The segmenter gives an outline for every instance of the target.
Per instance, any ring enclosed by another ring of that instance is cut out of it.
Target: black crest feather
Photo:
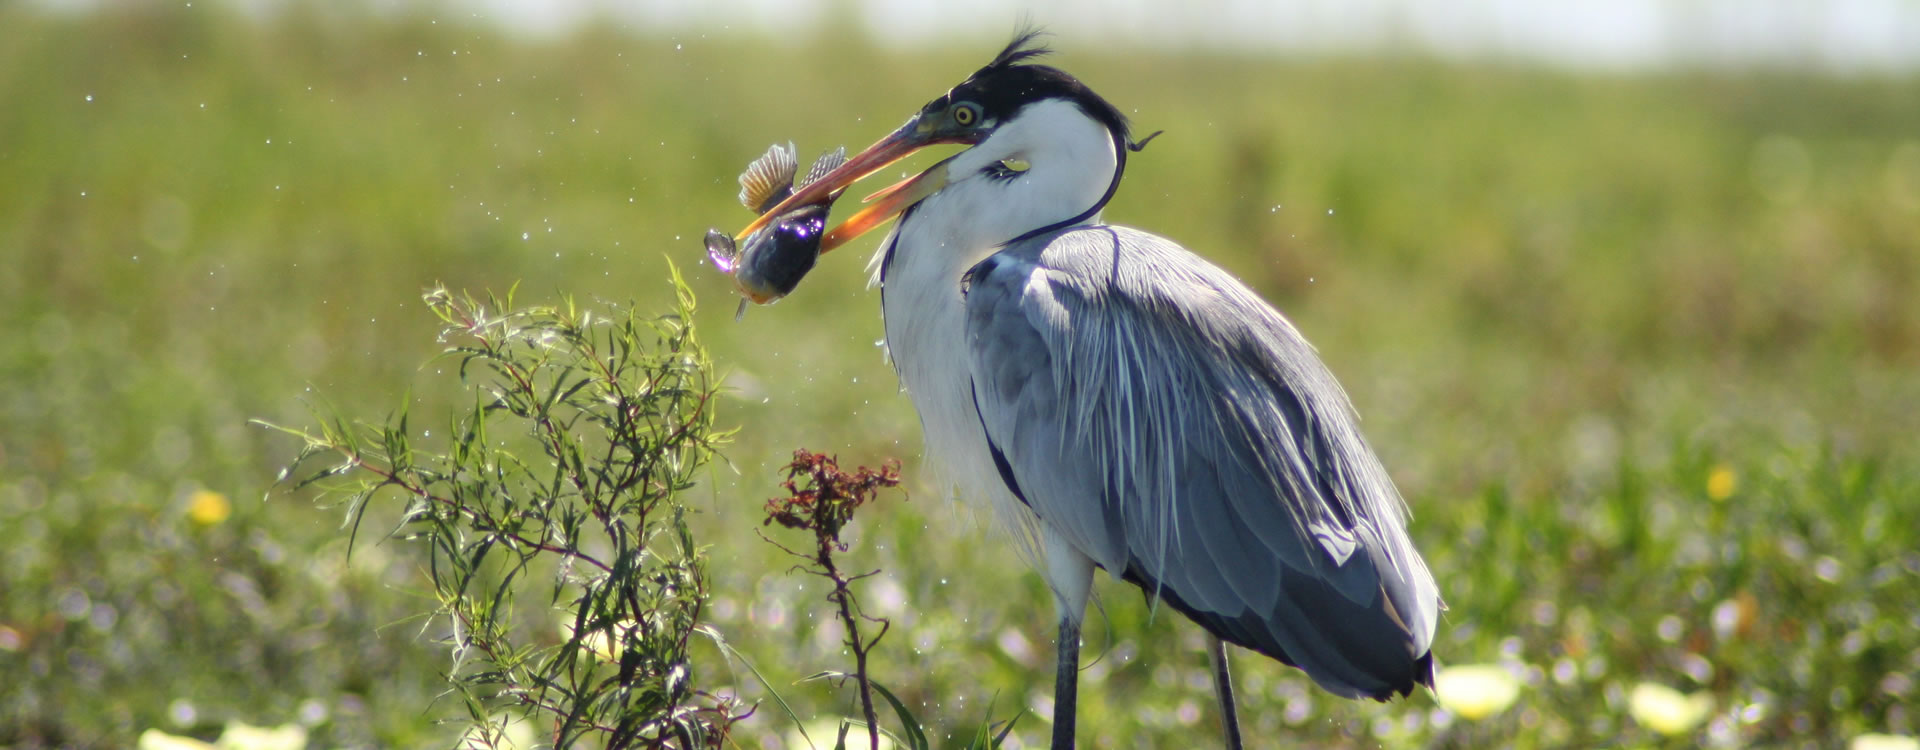
[[[924,114],[944,111],[952,102],[967,100],[982,105],[989,120],[1006,121],[1026,105],[1049,98],[1064,98],[1074,102],[1090,115],[1106,124],[1116,135],[1121,145],[1131,145],[1127,120],[1119,110],[1066,72],[1053,67],[1032,63],[1033,59],[1052,53],[1041,41],[1048,33],[1038,28],[1026,27],[1018,31],[1010,42],[988,63],[952,89],[923,108]]]
[[[1006,68],[1025,61],[1050,54],[1052,50],[1046,47],[1040,40],[1049,34],[1040,28],[1026,27],[1016,32],[1015,36],[1003,50],[988,64],[975,74],[977,76],[993,70]]]
[[[1029,62],[1051,52],[1040,41],[1045,31],[1024,26],[990,62],[944,94],[925,105],[916,117],[943,117],[955,102],[968,102],[979,107],[983,127],[991,128],[1015,118],[1027,106],[1040,101],[1063,100],[1078,106],[1085,114],[1106,126],[1113,138],[1116,160],[1114,175],[1105,194],[1095,203],[1080,214],[1028,232],[1012,240],[1017,241],[1080,222],[1096,214],[1114,195],[1125,169],[1127,153],[1140,151],[1154,136],[1135,142],[1132,138],[1127,117],[1116,107],[1065,71],[1049,66]]]

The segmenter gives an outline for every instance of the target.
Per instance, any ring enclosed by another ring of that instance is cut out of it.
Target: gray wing
[[[1440,603],[1434,582],[1404,531],[1404,506],[1358,427],[1344,392],[1304,340],[1283,317],[1227,273],[1160,237],[1118,227],[1085,227],[1022,241],[976,265],[967,276],[967,333],[976,404],[1003,478],[1038,517],[1110,573],[1143,586],[1224,639],[1299,666],[1325,688],[1344,696],[1385,698],[1431,680],[1430,644]]]

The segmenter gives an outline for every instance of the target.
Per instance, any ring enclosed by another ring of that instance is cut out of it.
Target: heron
[[[787,210],[820,202],[913,152],[944,143],[966,148],[869,198],[867,205],[821,237],[822,253],[893,220],[869,267],[881,297],[887,352],[922,422],[927,453],[965,497],[986,502],[1050,588],[1058,619],[1052,748],[1074,746],[1080,631],[1098,568],[1195,621],[1211,635],[1210,660],[1229,746],[1240,743],[1223,640],[1298,668],[1321,687],[1341,697],[1385,700],[1433,682],[1432,642],[1442,603],[1436,584],[1406,530],[1408,513],[1399,492],[1359,429],[1350,399],[1308,342],[1284,316],[1234,276],[1171,240],[1101,220],[1139,143],[1121,111],[1070,74],[1034,60],[1048,52],[1035,30],[1024,30],[983,67],[912,114],[901,127],[774,207],[740,234],[744,238]]]

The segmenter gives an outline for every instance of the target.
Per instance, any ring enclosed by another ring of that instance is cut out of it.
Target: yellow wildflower
[[[224,494],[206,489],[194,491],[189,500],[188,516],[194,522],[202,526],[212,526],[225,521],[230,517],[232,510],[231,503]]]
[[[1716,464],[1710,471],[1707,478],[1706,489],[1709,498],[1715,501],[1724,501],[1731,497],[1737,489],[1737,477],[1733,469],[1725,464]]]

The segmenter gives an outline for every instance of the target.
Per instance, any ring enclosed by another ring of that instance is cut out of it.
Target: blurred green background
[[[986,59],[994,44],[885,49],[858,35],[645,34],[594,24],[556,36],[515,36],[462,18],[305,5],[246,18],[205,4],[135,4],[69,14],[0,3],[0,746],[126,746],[145,728],[210,738],[227,722],[307,725],[314,747],[451,745],[462,707],[437,698],[450,656],[408,615],[430,608],[416,548],[364,540],[348,564],[340,515],[271,488],[295,444],[246,420],[309,425],[315,405],[378,421],[409,398],[417,426],[465,398],[432,358],[438,326],[418,298],[429,285],[671,307],[666,261],[680,263],[704,302],[699,323],[730,388],[721,419],[741,432],[693,503],[714,563],[713,623],[809,718],[855,714],[850,693],[795,679],[849,666],[814,583],[757,536],[762,504],[794,447],[836,452],[847,466],[898,456],[921,479],[918,424],[881,352],[877,296],[864,290],[866,241],[827,259],[794,297],[734,322],[730,284],[699,259],[703,231],[743,223],[733,176],[771,142],[862,148]],[[1393,705],[1349,704],[1316,690],[1297,672],[1242,654],[1242,714],[1254,747],[1835,746],[1862,732],[1914,733],[1920,589],[1920,76],[1755,70],[1604,73],[1389,56],[1283,59],[1114,49],[1063,34],[1055,59],[1161,137],[1136,158],[1106,218],[1171,236],[1241,276],[1289,314],[1343,380],[1416,517],[1411,528],[1451,605],[1434,648],[1441,662],[1499,664],[1523,685],[1512,708],[1472,722],[1421,694]],[[884,571],[864,585],[871,609],[894,620],[875,671],[943,733],[967,734],[988,708],[1034,707],[1015,734],[1043,745],[1051,683],[1051,607],[1041,585],[968,510],[923,483],[861,517],[846,565]],[[1216,732],[1199,630],[1110,580],[1087,636],[1081,727],[1087,747],[1209,745]],[[1704,696],[1712,711],[1697,725],[1669,737],[1628,716],[1631,690],[1646,681]],[[767,693],[747,671],[711,653],[697,681],[759,700]],[[786,747],[793,723],[766,704],[738,735],[743,747]]]

